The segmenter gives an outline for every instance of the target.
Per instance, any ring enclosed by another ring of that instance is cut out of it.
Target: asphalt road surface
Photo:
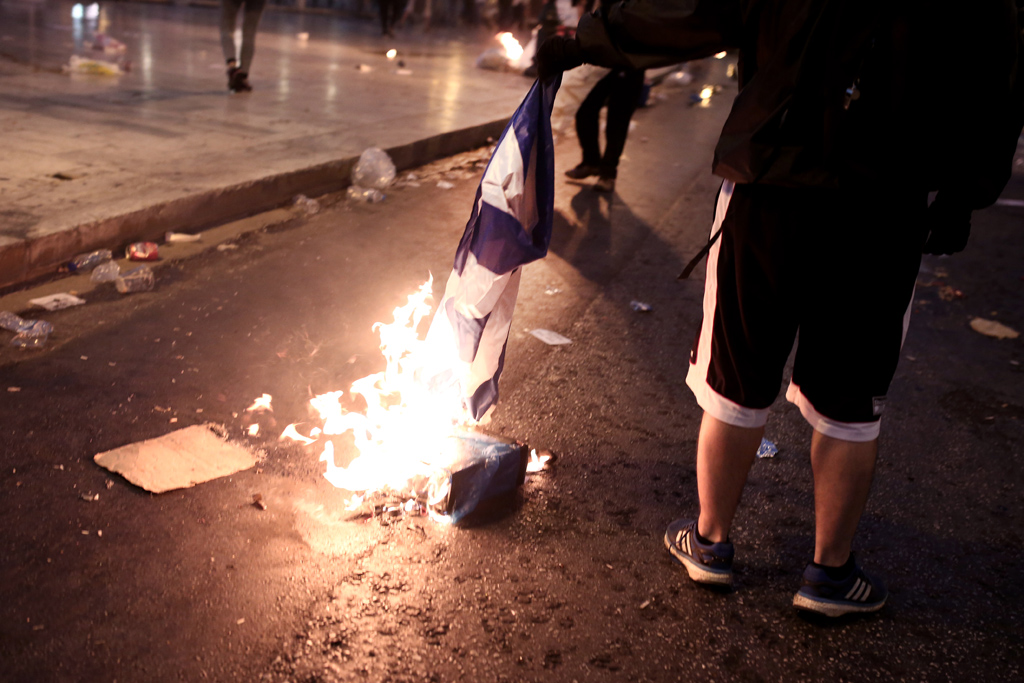
[[[503,681],[1020,680],[1022,656],[1022,436],[1021,340],[988,338],[967,326],[977,316],[1024,330],[1022,208],[1003,204],[976,215],[969,251],[955,258],[924,260],[911,327],[883,426],[879,475],[856,545],[863,562],[887,578],[892,597],[877,616],[824,623],[802,617],[789,605],[812,549],[813,528],[808,426],[781,397],[766,431],[780,453],[756,463],[733,530],[737,551],[735,591],[725,594],[693,586],[661,545],[665,524],[696,511],[694,455],[700,412],[683,383],[688,350],[699,320],[703,269],[683,283],[675,275],[706,238],[717,181],[708,173],[713,142],[729,105],[728,91],[706,108],[690,107],[684,91],[636,116],[615,196],[599,195],[584,184],[558,183],[556,231],[549,257],[526,268],[492,430],[558,454],[552,469],[529,477],[514,509],[464,528],[443,527],[419,516],[351,521],[341,507],[346,495],[324,480],[316,451],[276,441],[284,424],[307,419],[310,394],[339,389],[382,366],[372,328],[433,272],[439,295],[470,208],[480,169],[449,172],[454,189],[437,189],[438,167],[416,187],[396,188],[381,205],[353,205],[340,196],[323,197],[316,216],[280,212],[252,219],[230,239],[211,232],[188,257],[158,264],[156,291],[122,298],[108,286],[81,292],[88,305],[44,316],[57,328],[48,350],[0,355],[0,679],[7,681]],[[214,422],[260,455],[257,468],[183,490],[153,496],[93,464],[92,455],[187,425]],[[257,438],[246,437],[246,407],[263,392],[274,395],[274,411]],[[573,339],[569,346],[546,346],[527,332],[548,328]],[[574,139],[556,148],[560,172],[579,161]],[[1004,197],[1024,199],[1024,177],[1016,174]],[[650,313],[631,310],[633,299],[650,304]],[[268,509],[250,504],[258,492]]]

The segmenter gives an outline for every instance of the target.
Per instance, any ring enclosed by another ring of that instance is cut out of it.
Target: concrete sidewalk
[[[387,148],[400,169],[478,146],[497,135],[532,83],[521,75],[476,69],[473,61],[494,40],[486,30],[404,31],[395,39],[381,39],[377,23],[328,16],[265,12],[250,76],[253,93],[229,95],[219,41],[217,9],[104,2],[97,19],[73,19],[70,0],[0,4],[0,127],[4,132],[4,153],[0,158],[0,287],[48,274],[77,252],[159,237],[167,230],[191,231],[281,205],[298,193],[315,195],[345,187],[352,162],[368,146]],[[125,42],[131,70],[119,77],[66,75],[60,70],[72,54],[115,60],[89,48],[98,32]],[[404,69],[384,56],[387,49],[396,48]]]

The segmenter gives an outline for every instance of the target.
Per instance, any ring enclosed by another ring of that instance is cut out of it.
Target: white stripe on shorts
[[[710,364],[711,345],[717,297],[717,264],[721,241],[720,237],[708,253],[703,304],[703,319],[696,355],[696,362],[689,366],[686,381],[701,408],[713,417],[730,425],[741,427],[760,427],[766,425],[769,409],[755,409],[743,407],[714,391],[706,382]],[[720,228],[728,209],[734,186],[732,181],[724,181],[717,201],[715,217],[711,230],[711,236]]]
[[[880,430],[880,421],[853,423],[842,422],[828,418],[818,412],[810,401],[791,380],[786,393],[786,399],[797,406],[805,419],[813,428],[826,436],[846,441],[857,442],[867,442],[878,438]]]

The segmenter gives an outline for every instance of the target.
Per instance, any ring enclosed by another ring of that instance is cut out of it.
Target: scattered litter
[[[29,300],[30,304],[43,308],[49,311],[55,311],[79,305],[86,304],[85,300],[68,293],[59,293]]]
[[[652,599],[648,599],[643,602],[639,607],[640,611],[645,609],[651,605],[653,601]]]
[[[305,42],[309,40],[310,36],[311,35],[307,32],[301,32],[297,34],[296,38],[301,42]]]
[[[158,245],[153,242],[137,242],[129,245],[126,249],[126,257],[131,260],[136,261],[154,261],[158,259]]]
[[[96,283],[102,283],[116,280],[120,273],[120,266],[114,261],[109,261],[96,267],[93,271],[90,280]]]
[[[995,204],[1000,206],[1019,207],[1024,207],[1024,200],[1016,199],[997,199]]]
[[[94,35],[94,39],[91,43],[87,43],[93,50],[102,51],[106,54],[122,54],[126,52],[127,46],[122,42],[103,33]]]
[[[384,190],[393,182],[396,174],[395,166],[389,155],[379,148],[371,147],[364,151],[353,168],[352,175],[352,184],[362,187]]]
[[[253,467],[256,463],[255,456],[243,447],[228,442],[219,437],[209,425],[193,425],[156,438],[134,443],[96,455],[93,460],[101,466],[124,477],[132,483],[150,492],[157,493],[189,487]]]
[[[556,287],[548,286],[545,290],[545,294],[552,296],[560,293],[562,291]]]
[[[444,180],[439,180],[436,186],[440,189],[449,190],[454,188],[455,184],[451,182]]]
[[[358,71],[362,73],[367,73],[373,71],[373,67],[365,64],[357,64],[355,68]]]
[[[17,348],[30,349],[40,349],[44,347],[53,329],[52,323],[44,321],[25,321],[31,324],[11,340],[10,345]]]
[[[302,194],[298,194],[293,200],[293,205],[298,209],[308,215],[314,215],[319,212],[320,208],[319,202]]]
[[[347,188],[346,194],[349,198],[355,201],[359,201],[369,203],[377,203],[384,200],[385,196],[381,191],[375,188],[366,188],[356,185],[352,185]]]
[[[217,251],[222,251],[220,252],[237,249],[239,245],[232,243],[223,243],[216,246]]]
[[[397,55],[397,50],[393,48],[386,51],[386,58],[390,60],[393,60]]]
[[[394,73],[400,76],[409,76],[413,74],[412,70],[405,68],[397,68]]]
[[[113,256],[111,250],[107,249],[103,249],[77,255],[68,262],[68,269],[72,272],[76,272],[91,269],[103,263],[110,261]]]
[[[976,317],[970,321],[970,327],[981,334],[999,339],[1016,339],[1020,334],[1015,330],[996,321]]]
[[[9,311],[0,311],[0,328],[2,328],[20,334],[32,330],[39,321],[33,320],[27,320]]]
[[[964,295],[962,291],[947,285],[939,287],[938,294],[941,299],[945,301],[954,301],[952,300],[963,298]]]
[[[108,490],[112,488],[114,484],[113,480],[112,480],[108,478],[108,479],[105,480],[105,485]]]
[[[649,312],[653,309],[649,304],[635,300],[630,302],[630,306],[634,311],[639,312]]]
[[[101,530],[97,530],[97,535],[98,537],[102,537],[103,535],[103,531]]]
[[[756,453],[757,458],[774,458],[778,452],[777,446],[772,442],[762,438],[761,442]]]
[[[199,234],[194,234],[171,232],[170,231],[165,233],[165,242],[169,243],[184,242],[196,242],[201,240],[203,237]]]
[[[562,345],[572,343],[572,340],[552,331],[541,328],[530,330],[530,334],[548,345]]]
[[[238,625],[240,625],[244,624],[245,620],[245,618],[241,618],[236,621],[237,626]]]
[[[119,76],[125,72],[117,63],[100,60],[83,58],[76,55],[71,55],[69,63],[62,68],[64,73],[106,76]]]
[[[268,509],[266,504],[263,500],[261,493],[255,493],[252,497],[252,505],[257,508],[263,511]]]
[[[152,270],[147,266],[140,266],[132,270],[126,272],[115,280],[115,284],[118,292],[125,294],[148,291],[154,288],[155,279]]]
[[[94,494],[90,492],[91,493],[84,493],[80,494],[80,498],[84,501],[89,502],[95,502],[99,500],[99,493]]]

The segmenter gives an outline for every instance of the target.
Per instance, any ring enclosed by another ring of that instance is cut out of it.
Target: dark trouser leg
[[[607,78],[611,77],[606,124],[606,145],[604,154],[600,163],[601,177],[616,178],[617,166],[627,138],[631,118],[638,105],[643,86],[644,70],[623,70],[612,72]]]
[[[575,116],[577,136],[582,150],[582,165],[598,166],[601,162],[601,156],[599,146],[599,117],[600,111],[608,99],[616,72],[612,71],[595,84],[581,104]]]
[[[243,32],[239,67],[241,72],[248,74],[255,50],[255,38],[262,13],[264,9],[265,0],[245,0],[245,5],[242,28]]]
[[[234,33],[238,11],[242,8],[242,0],[222,0],[221,7],[220,34],[222,49],[226,62],[236,61],[237,57],[236,46],[234,40]]]

